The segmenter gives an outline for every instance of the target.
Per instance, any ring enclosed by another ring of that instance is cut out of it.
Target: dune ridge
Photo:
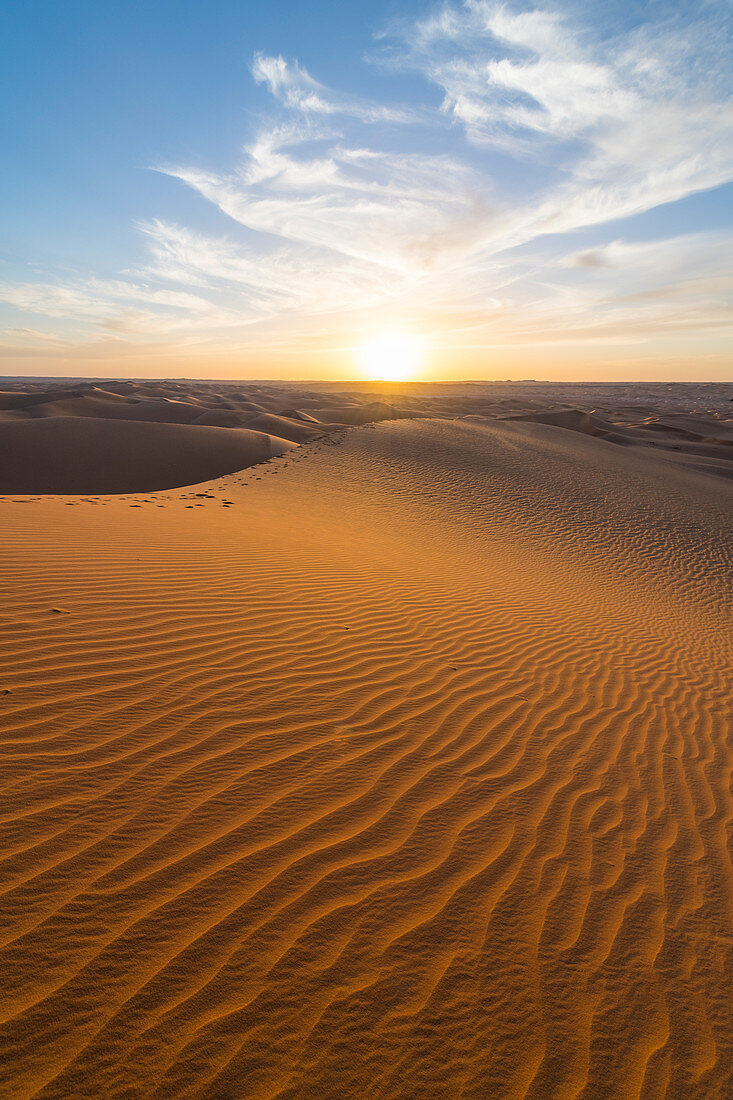
[[[0,1095],[11,1097],[125,1096],[254,1097],[727,1097],[733,1083],[733,877],[726,833],[733,826],[731,720],[731,484],[675,461],[661,449],[624,446],[552,423],[483,418],[402,420],[335,433],[245,471],[185,491],[109,497],[0,500],[5,519],[0,764],[5,793],[0,825],[2,1040]]]

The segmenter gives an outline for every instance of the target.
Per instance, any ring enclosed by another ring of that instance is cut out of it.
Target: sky
[[[3,172],[0,181],[0,374],[109,377],[346,378],[363,376],[359,349],[389,333],[420,342],[424,379],[731,379],[733,230],[733,11],[730,0],[497,3],[481,0],[440,4],[391,0],[155,0],[6,0],[0,60]]]

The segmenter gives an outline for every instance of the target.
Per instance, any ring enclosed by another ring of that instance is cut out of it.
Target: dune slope
[[[0,488],[6,493],[107,493],[142,492],[196,483],[258,463],[292,448],[294,444],[278,437],[246,429],[228,430],[223,428],[78,417],[55,416],[49,418],[0,422]]]
[[[415,421],[352,430],[292,451],[261,467],[190,490],[117,498],[0,500],[4,525],[0,703],[2,783],[0,1095],[11,1097],[626,1097],[726,1098],[733,1088],[733,877],[727,839],[731,826],[731,483],[554,423]]]

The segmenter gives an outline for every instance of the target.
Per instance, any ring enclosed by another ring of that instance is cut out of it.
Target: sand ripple
[[[418,421],[362,429],[288,453],[248,474],[209,484],[199,512],[184,493],[67,504],[63,498],[4,503],[0,770],[2,1045],[0,1089],[6,1097],[725,1097],[733,1094],[733,876],[727,841],[733,819],[730,680],[731,483],[549,424]]]

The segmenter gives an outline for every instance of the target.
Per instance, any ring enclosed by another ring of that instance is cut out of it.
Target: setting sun
[[[414,334],[390,332],[377,334],[358,348],[357,355],[360,367],[364,375],[371,380],[384,381],[401,381],[413,378],[419,371],[423,364],[425,356],[424,342],[421,337]]]

